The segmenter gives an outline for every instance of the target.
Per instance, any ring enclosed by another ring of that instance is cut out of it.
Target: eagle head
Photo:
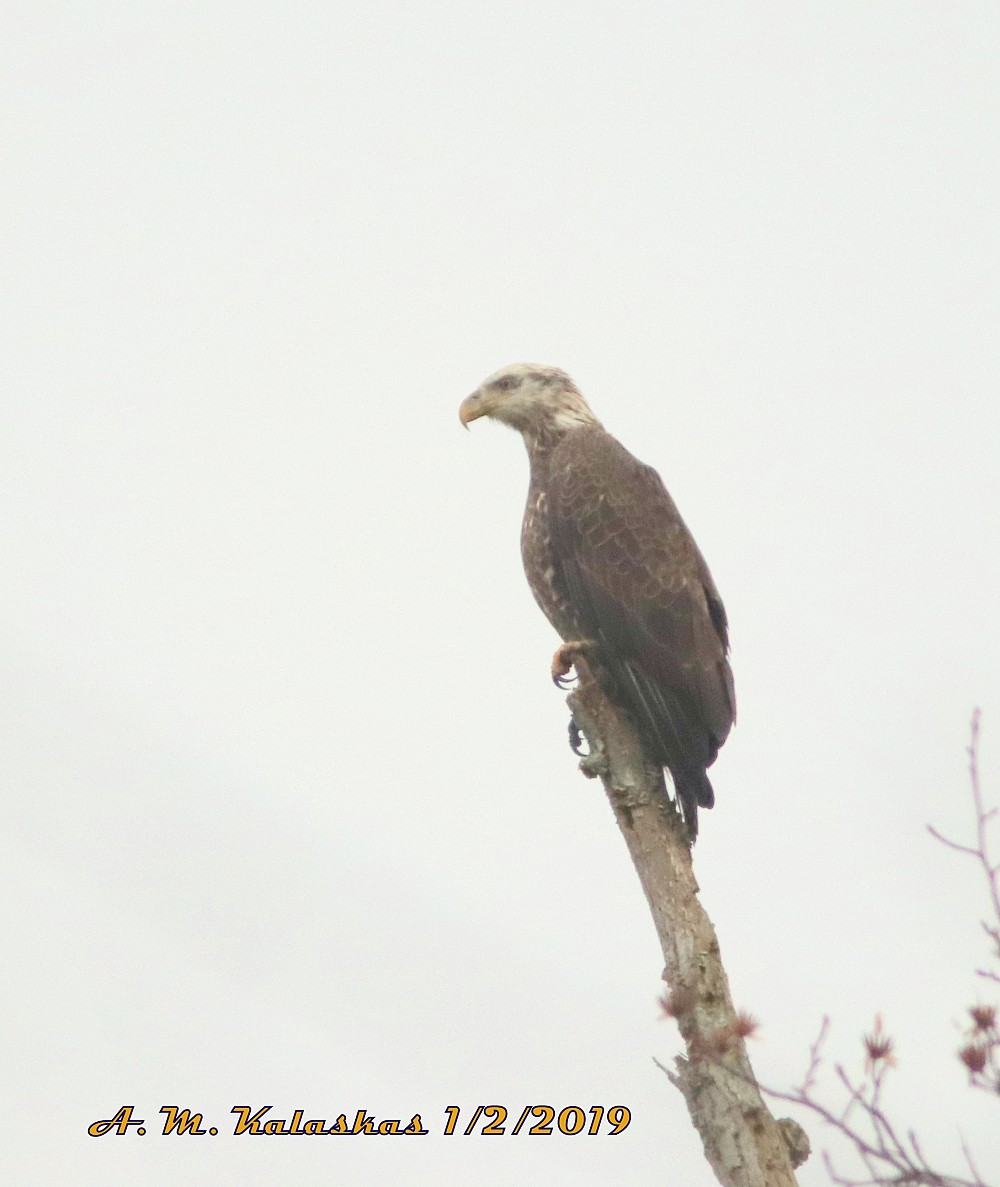
[[[599,423],[571,378],[559,368],[519,362],[503,368],[486,379],[459,407],[460,421],[467,427],[471,421],[487,416],[511,427],[534,439],[560,435],[570,428]]]

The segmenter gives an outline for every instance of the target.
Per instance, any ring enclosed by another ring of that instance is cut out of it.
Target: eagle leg
[[[567,678],[578,657],[584,657],[591,644],[589,640],[573,640],[562,643],[554,654],[551,666],[551,674],[553,681],[560,689],[564,690],[570,686],[577,677]]]

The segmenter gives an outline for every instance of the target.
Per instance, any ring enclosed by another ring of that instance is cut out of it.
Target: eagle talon
[[[583,759],[590,757],[590,751],[583,749],[584,740],[583,735],[575,719],[571,717],[568,724],[568,730],[570,746],[575,755]]]
[[[585,654],[588,645],[586,640],[575,640],[563,643],[555,652],[551,666],[551,673],[552,679],[556,686],[562,690],[566,690],[578,679],[578,675],[569,677],[569,673],[575,665],[577,658]]]

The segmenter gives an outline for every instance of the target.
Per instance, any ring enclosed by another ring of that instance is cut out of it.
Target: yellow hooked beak
[[[472,421],[490,413],[492,409],[492,402],[485,397],[482,392],[478,390],[462,401],[459,410],[459,417],[462,424],[467,428]]]

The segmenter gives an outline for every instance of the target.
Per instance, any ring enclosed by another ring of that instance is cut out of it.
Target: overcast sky
[[[528,594],[516,546],[528,468],[519,438],[485,421],[461,431],[457,404],[497,366],[528,359],[569,370],[609,430],[661,473],[705,553],[730,614],[740,720],[712,773],[718,807],[703,816],[695,866],[738,1002],[762,1021],[750,1055],[765,1082],[784,1087],[800,1078],[823,1015],[832,1016],[830,1055],[860,1070],[860,1036],[880,1010],[899,1048],[889,1107],[946,1169],[962,1170],[960,1135],[977,1150],[982,1174],[1000,1181],[997,1102],[969,1094],[955,1054],[964,1007],[979,999],[986,900],[976,869],[928,838],[926,822],[968,839],[972,822],[964,753],[972,707],[983,707],[983,786],[1000,801],[1000,399],[1000,11],[994,3],[254,3],[8,3],[4,5],[0,534],[6,569],[2,630],[4,1136],[0,1164],[6,1183],[685,1184],[713,1183],[680,1097],[653,1064],[677,1053],[674,1025],[658,1019],[660,952],[602,788],[581,778],[566,742],[566,705],[546,674],[556,638]],[[619,1137],[441,1137],[446,1107],[628,1105],[633,1122]],[[428,1138],[285,1141],[231,1137],[233,1105],[271,1106],[274,1115],[424,1117]],[[164,1104],[201,1110],[219,1137],[157,1137]],[[88,1138],[87,1126],[131,1103],[148,1136]],[[799,1175],[804,1187],[827,1182],[818,1154]]]

